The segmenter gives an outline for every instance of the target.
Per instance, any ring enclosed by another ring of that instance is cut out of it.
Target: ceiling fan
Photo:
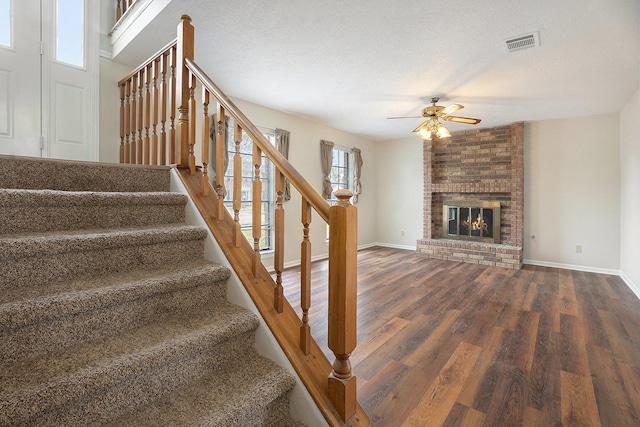
[[[422,118],[429,118],[413,131],[423,140],[430,140],[434,134],[441,138],[450,137],[449,131],[439,119],[454,122],[468,124],[478,124],[482,120],[475,118],[470,118],[458,116],[453,116],[450,114],[465,107],[459,104],[452,104],[445,107],[436,105],[439,100],[438,96],[431,98],[432,105],[424,108],[422,111],[422,116],[390,117],[387,119]]]

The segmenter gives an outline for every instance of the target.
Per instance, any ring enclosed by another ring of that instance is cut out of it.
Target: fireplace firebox
[[[488,201],[482,201],[480,202],[445,202],[443,205],[443,238],[496,243],[500,243],[500,202]]]

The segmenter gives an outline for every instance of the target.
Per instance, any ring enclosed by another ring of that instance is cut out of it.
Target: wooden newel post
[[[331,207],[329,213],[329,298],[328,327],[328,345],[336,357],[333,363],[333,369],[328,379],[328,392],[329,398],[345,422],[349,421],[356,412],[356,377],[352,375],[351,364],[349,358],[357,343],[356,327],[357,323],[356,305],[357,299],[357,208],[349,202],[352,192],[348,190],[339,190],[334,193],[338,199],[337,204]]]
[[[190,89],[190,74],[185,65],[185,58],[194,59],[194,28],[191,24],[191,18],[187,15],[182,15],[181,21],[178,25],[177,32],[177,53],[176,76],[177,81],[175,94],[178,105],[178,122],[177,126],[178,140],[175,159],[178,164],[185,167],[189,166],[189,111]]]

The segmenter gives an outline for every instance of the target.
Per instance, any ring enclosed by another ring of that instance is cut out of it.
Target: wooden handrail
[[[329,223],[329,204],[291,164],[264,136],[259,130],[201,69],[192,59],[185,59],[185,65],[198,79],[216,98],[224,108],[227,113],[241,126],[244,131],[248,133],[261,150],[274,164],[274,165],[289,181],[311,205],[325,222]]]
[[[327,399],[333,406],[332,410],[323,409],[324,418],[333,419],[329,412],[337,413],[345,423],[357,418],[357,423],[369,422],[356,401],[356,378],[352,374],[350,356],[356,347],[357,249],[357,208],[350,203],[351,192],[347,190],[336,191],[337,205],[331,206],[206,74],[194,60],[194,30],[189,16],[183,15],[178,26],[177,37],[118,83],[121,100],[120,109],[120,162],[144,164],[166,164],[167,159],[189,175],[200,179],[200,194],[209,219],[217,221],[221,226],[229,221],[229,213],[225,204],[225,177],[227,150],[225,139],[225,117],[230,116],[235,122],[233,168],[233,246],[226,249],[246,255],[247,243],[242,234],[239,220],[242,168],[239,150],[243,131],[253,142],[251,159],[252,215],[249,264],[252,284],[246,281],[247,273],[238,274],[250,293],[256,280],[273,282],[270,308],[284,321],[293,311],[284,297],[281,277],[284,264],[284,237],[285,211],[283,203],[285,177],[302,196],[301,293],[302,318],[294,325],[277,326],[267,322],[274,333],[281,327],[294,327],[298,350],[302,356],[309,356],[318,347],[311,335],[309,320],[311,285],[310,276],[311,242],[309,236],[312,208],[329,226],[329,293],[328,346],[336,356],[325,384],[307,382],[314,375],[299,374],[319,406]],[[274,229],[274,258],[275,282],[267,273],[261,259],[260,242],[262,238],[262,180],[263,156],[269,159],[275,168],[276,203]],[[215,162],[209,165],[210,95],[217,101],[215,130],[214,146]],[[197,141],[198,103],[196,93],[201,90],[201,135]],[[301,360],[291,355],[289,348],[286,352],[297,371],[304,368],[296,364]],[[264,317],[268,308],[260,306],[261,297],[251,296]],[[201,145],[201,165],[196,165],[196,145]],[[168,114],[169,118],[169,142],[167,146],[165,126]],[[208,172],[210,165],[216,173],[211,183]],[[323,398],[313,394],[320,390],[324,393]]]
[[[136,75],[142,70],[146,68],[156,60],[161,57],[175,47],[177,43],[177,39],[173,39],[173,40],[159,50],[153,55],[139,66],[132,71],[118,82],[118,87],[124,84],[128,81],[135,75]]]

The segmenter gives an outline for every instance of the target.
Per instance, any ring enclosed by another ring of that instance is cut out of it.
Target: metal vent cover
[[[538,32],[533,32],[531,33],[515,37],[505,40],[506,48],[508,52],[526,49],[539,46],[539,37]]]

